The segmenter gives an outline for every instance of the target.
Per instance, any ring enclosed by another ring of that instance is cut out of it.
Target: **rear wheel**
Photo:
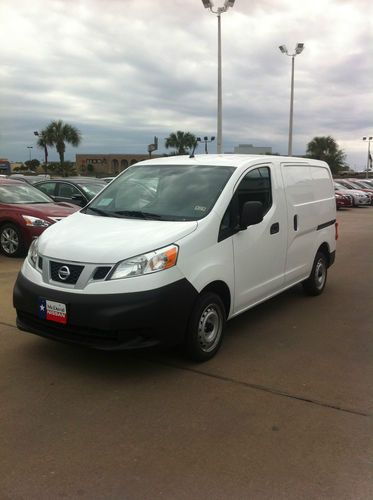
[[[11,223],[7,223],[0,227],[0,249],[2,253],[10,257],[18,257],[24,255],[25,251],[25,245],[22,237],[21,232],[17,225]]]
[[[327,260],[325,254],[322,252],[318,252],[316,255],[311,273],[308,279],[302,283],[305,291],[308,295],[316,296],[322,293],[325,287],[327,279]]]
[[[194,361],[201,362],[209,360],[216,354],[220,347],[223,339],[224,329],[226,318],[226,313],[224,305],[222,301],[218,295],[212,292],[206,292],[201,294],[196,303],[191,315],[186,336],[186,350],[189,357]]]

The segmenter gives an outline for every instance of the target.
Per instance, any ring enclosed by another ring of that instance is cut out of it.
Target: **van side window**
[[[239,222],[239,214],[241,213],[243,205],[246,201],[259,201],[263,203],[264,211],[266,214],[272,205],[272,199],[270,169],[267,167],[259,167],[247,173],[241,181],[223,217],[219,230],[218,241],[221,241],[236,233]]]

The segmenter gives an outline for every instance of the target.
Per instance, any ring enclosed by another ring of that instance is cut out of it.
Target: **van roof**
[[[296,161],[297,163],[310,164],[310,158],[289,157],[285,156],[263,155],[231,154],[202,154],[196,155],[192,158],[187,155],[178,155],[167,157],[162,157],[141,161],[141,164],[151,163],[152,164],[174,164],[187,165],[185,164],[231,166],[237,168],[252,162],[253,163],[258,161],[263,162],[268,162],[276,160],[287,161]],[[311,160],[314,165],[325,165],[325,162],[311,159]]]

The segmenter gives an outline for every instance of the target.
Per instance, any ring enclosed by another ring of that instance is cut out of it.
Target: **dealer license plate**
[[[38,315],[40,319],[42,319],[62,324],[67,324],[67,312],[66,305],[62,303],[57,302],[48,300],[44,298],[39,298],[38,307]]]

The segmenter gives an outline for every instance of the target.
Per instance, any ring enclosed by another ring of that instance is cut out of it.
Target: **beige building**
[[[76,165],[77,173],[82,175],[109,176],[115,176],[131,165],[143,160],[149,159],[149,154],[76,154]],[[162,155],[152,155],[153,159]]]

